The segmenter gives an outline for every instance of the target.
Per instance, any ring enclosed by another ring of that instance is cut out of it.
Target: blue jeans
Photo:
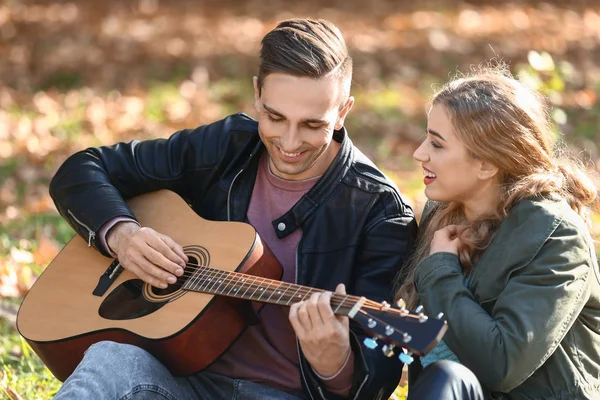
[[[440,360],[428,366],[419,373],[415,380],[410,382],[409,387],[408,400],[485,400],[484,391],[473,372],[461,364],[453,361],[445,360]]]
[[[116,400],[210,400],[214,399],[241,400],[300,400],[305,398],[302,393],[290,394],[270,387],[247,381],[227,377],[207,372],[203,372],[187,377],[173,377],[163,364],[147,352],[139,347],[107,341],[103,341],[92,345],[85,354],[84,358],[56,395],[55,400],[73,399]]]

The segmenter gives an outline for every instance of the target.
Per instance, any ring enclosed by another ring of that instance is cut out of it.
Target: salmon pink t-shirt
[[[259,312],[260,322],[247,328],[238,340],[217,360],[207,369],[211,372],[267,385],[288,392],[302,392],[299,368],[299,357],[296,345],[296,337],[288,318],[289,307],[265,304]],[[282,281],[293,283],[296,281],[296,250],[303,233],[300,228],[283,238],[279,239],[272,224],[273,220],[277,219],[289,211],[298,200],[317,182],[320,177],[299,181],[290,181],[277,177],[269,170],[269,154],[265,152],[261,157],[255,184],[247,214],[248,222],[255,228],[262,239],[272,251],[283,267]],[[346,396],[351,388],[352,375],[354,370],[352,353],[343,368],[334,377],[320,377],[328,390],[339,395]]]

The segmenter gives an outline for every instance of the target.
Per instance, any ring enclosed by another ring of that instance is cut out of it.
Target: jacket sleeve
[[[489,301],[496,301],[487,312],[477,301],[465,285],[458,257],[451,253],[436,253],[425,259],[416,270],[415,282],[422,304],[428,313],[445,312],[450,326],[444,340],[464,365],[471,369],[485,386],[493,391],[509,392],[531,376],[553,353],[573,324],[589,297],[590,287],[588,280],[594,276],[589,247],[583,235],[576,226],[567,226],[563,223],[559,226],[527,265],[517,268],[498,297]],[[485,260],[498,264],[493,268],[508,268],[500,264],[502,260]]]
[[[411,210],[407,208],[405,215],[399,215],[382,219],[373,223],[366,233],[356,260],[357,278],[352,293],[378,302],[385,301],[391,302],[393,295],[393,288],[392,283],[413,245],[417,230],[416,222]],[[351,332],[350,339],[355,358],[353,382],[349,398],[365,400],[388,399],[398,384],[402,371],[402,364],[396,356],[386,357],[381,350],[381,346],[375,349],[369,349],[362,343],[367,334],[351,319]],[[313,393],[318,393],[321,399],[335,399],[340,398],[328,392],[311,370],[305,358],[302,358],[303,367]]]
[[[227,144],[226,137],[222,132],[229,131],[230,118],[191,130],[179,131],[167,139],[158,139],[143,141],[137,141],[87,149],[74,154],[65,161],[54,176],[50,184],[50,193],[59,212],[75,230],[82,237],[106,256],[110,256],[95,234],[106,223],[116,217],[136,218],[124,201],[140,194],[161,189],[168,189],[177,193],[185,199],[189,201],[191,188],[203,184],[196,181],[191,185],[187,180],[190,173],[202,170],[210,171],[219,162]]]

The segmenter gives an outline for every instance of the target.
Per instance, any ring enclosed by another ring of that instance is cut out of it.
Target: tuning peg
[[[389,358],[390,357],[394,355],[394,351],[395,345],[393,344],[386,344],[382,347],[382,351],[385,356]]]
[[[364,345],[368,348],[371,349],[375,349],[378,345],[377,340],[374,338],[365,338],[363,341]]]
[[[401,298],[396,301],[396,303],[397,307],[401,309],[404,309],[406,306],[406,302]]]
[[[411,353],[400,352],[398,356],[399,360],[404,363],[404,364],[409,365],[413,362],[413,358]]]
[[[442,319],[444,317],[444,313],[442,312],[441,312],[437,315],[437,319]]]
[[[381,304],[381,309],[386,309],[391,307],[390,304],[385,301],[382,301]]]
[[[420,305],[415,309],[415,313],[420,314],[422,312],[423,308],[423,307],[424,306]]]

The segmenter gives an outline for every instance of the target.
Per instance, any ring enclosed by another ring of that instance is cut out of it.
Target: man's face
[[[258,115],[260,138],[266,147],[270,157],[270,169],[275,175],[288,180],[303,180],[322,175],[333,161],[339,149],[339,143],[332,142],[333,132],[343,126],[344,120],[353,103],[352,97],[341,107],[340,100],[341,85],[339,79],[330,76],[319,80],[305,77],[297,77],[281,73],[271,73],[264,80],[260,96],[256,78],[254,78],[255,98],[255,105]]]

